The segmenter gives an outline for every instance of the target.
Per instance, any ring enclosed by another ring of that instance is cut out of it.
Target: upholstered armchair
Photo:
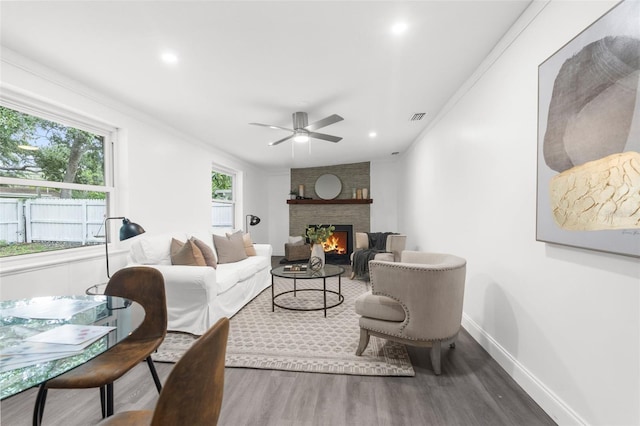
[[[386,244],[385,253],[379,253],[375,254],[374,259],[377,260],[395,262],[399,261],[401,253],[405,248],[406,242],[406,235],[398,234],[391,234],[386,237]],[[369,241],[368,234],[364,232],[355,232],[355,242],[354,253],[351,254],[351,264],[352,270],[350,279],[354,279],[356,275],[353,265],[354,254],[356,251],[369,249]]]
[[[311,245],[305,242],[302,236],[290,236],[288,241],[285,245],[285,259],[288,261],[305,261],[309,260],[311,251]]]
[[[466,260],[450,254],[430,253],[404,250],[399,262],[393,262],[373,260],[369,264],[372,290],[360,296],[355,303],[356,312],[360,315],[360,340],[356,355],[361,355],[367,346],[371,335],[413,346],[432,347],[430,356],[433,370],[437,376],[441,373],[440,358],[442,344],[448,344],[453,348],[461,325],[466,269]]]

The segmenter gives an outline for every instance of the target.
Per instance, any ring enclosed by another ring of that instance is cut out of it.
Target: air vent
[[[409,121],[419,121],[423,119],[426,115],[426,113],[415,113],[410,117]]]

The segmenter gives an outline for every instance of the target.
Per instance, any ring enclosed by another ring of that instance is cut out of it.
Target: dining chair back
[[[41,384],[36,400],[33,418],[33,425],[39,425],[42,420],[48,389],[72,389],[99,388],[102,411],[102,416],[107,417],[113,414],[113,383],[145,359],[158,392],[163,389],[150,355],[160,346],[166,335],[167,329],[167,310],[163,275],[158,270],[148,267],[137,266],[120,269],[110,279],[105,290],[106,295],[122,297],[139,303],[146,312],[143,321],[126,339],[89,361],[55,378]]]
[[[226,348],[229,330],[229,320],[224,316],[195,342],[176,363],[165,383],[154,410],[129,411],[117,413],[98,424],[102,426],[147,425],[157,426],[172,425],[216,425],[220,414],[223,397]]]

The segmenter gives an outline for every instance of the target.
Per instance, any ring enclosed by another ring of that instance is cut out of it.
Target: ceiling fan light
[[[298,134],[297,132],[293,139],[296,142],[304,143],[309,141],[309,137],[307,134],[299,132]]]

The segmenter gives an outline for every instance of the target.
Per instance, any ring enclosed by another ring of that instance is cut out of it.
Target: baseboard
[[[489,354],[533,399],[558,425],[586,425],[587,423],[561,399],[521,364],[490,335],[468,316],[463,314],[462,325],[469,333]]]

